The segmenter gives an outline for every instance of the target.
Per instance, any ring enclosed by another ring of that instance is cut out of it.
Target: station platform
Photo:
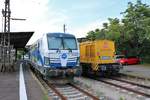
[[[119,72],[121,73],[129,75],[141,77],[145,78],[150,79],[150,65],[146,65],[141,64],[137,65],[131,65],[123,66],[123,69]]]
[[[35,79],[31,73],[30,74],[29,68],[26,64],[25,61],[18,61],[15,66],[15,71],[13,72],[0,72],[0,100],[44,100],[45,97],[44,92],[39,84]],[[21,68],[22,66],[23,71],[21,72],[20,66]],[[20,77],[22,73],[23,77],[21,79]]]

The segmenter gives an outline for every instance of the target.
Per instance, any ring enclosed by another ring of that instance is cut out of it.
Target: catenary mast
[[[4,4],[5,2],[5,7],[6,8],[2,9],[2,14],[4,18],[4,32],[2,32],[1,43],[2,49],[1,47],[1,51],[2,55],[1,53],[2,63],[1,61],[2,65],[1,71],[5,71],[6,69],[6,64],[7,62],[7,66],[10,67],[10,54],[11,50],[10,41],[10,18],[11,14],[10,7],[10,0],[5,0]]]

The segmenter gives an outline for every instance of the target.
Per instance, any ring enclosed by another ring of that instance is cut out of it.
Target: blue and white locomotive
[[[77,40],[74,35],[70,34],[62,33],[47,33],[45,34],[30,47],[30,60],[33,65],[34,63],[34,68],[37,70],[47,79],[55,77],[66,78],[72,78],[76,75],[79,75],[81,70],[80,68],[79,59],[80,56],[79,51],[79,46]]]

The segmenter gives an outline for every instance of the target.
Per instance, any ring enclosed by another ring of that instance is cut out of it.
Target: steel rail
[[[48,81],[43,79],[43,78],[41,78],[41,76],[39,76],[40,75],[35,72],[33,69],[31,69],[31,67],[30,68],[31,73],[33,73],[33,75],[35,75],[36,78],[39,80],[40,83],[43,83],[44,82],[49,88],[52,89],[52,91],[54,91],[58,97],[59,96],[61,98],[61,100],[67,100],[67,98],[62,95],[55,87],[55,86],[47,81]],[[42,84],[43,86],[44,84]],[[42,82],[42,81],[44,81]]]
[[[150,97],[150,94],[149,94],[142,92],[129,88],[123,86],[110,82],[107,81],[102,79],[97,78],[90,76],[83,76],[85,77],[96,80],[102,82],[106,84],[113,85],[113,86],[121,88],[135,93],[138,94],[139,94],[146,97]]]
[[[35,76],[35,78],[36,76],[38,80],[39,80],[42,84],[44,81],[45,85],[46,85],[59,97],[60,97],[61,100],[68,100],[67,96],[64,96],[63,91],[62,94],[58,88],[57,90],[57,86],[54,86],[56,85],[49,82],[51,81],[45,80],[37,73],[36,74],[36,70],[35,72],[32,68],[31,71]],[[77,86],[73,84],[69,83],[68,85],[69,85],[75,89],[79,91],[83,94],[84,94],[94,100],[99,100],[99,98],[91,94]],[[31,68],[31,67],[30,66],[30,68]],[[43,82],[42,82],[42,81],[43,81]]]
[[[111,78],[111,79],[123,82],[134,85],[148,89],[150,89],[150,86],[148,86],[141,84],[136,83],[129,81],[124,80],[117,78],[113,78],[115,77]]]
[[[99,100],[99,98],[93,95],[82,89],[75,85],[70,83],[69,85],[70,85],[76,89],[82,92],[93,99],[94,100]]]
[[[58,91],[60,90],[57,90],[55,86],[47,81],[45,81],[50,88],[62,99],[60,100],[67,100],[67,97],[66,97],[62,94]]]
[[[123,86],[110,82],[100,79],[95,79],[97,80],[107,84],[112,85],[117,87],[122,88],[129,91],[133,92],[137,94],[139,94],[146,97],[150,97],[150,94],[149,94],[142,92],[129,88]]]
[[[137,76],[126,74],[121,73],[118,75],[122,76],[134,78],[145,80],[149,80],[150,82],[150,78],[148,78]]]

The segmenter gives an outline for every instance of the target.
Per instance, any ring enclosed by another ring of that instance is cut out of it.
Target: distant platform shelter
[[[10,32],[10,45],[14,45],[12,46],[16,49],[24,49],[30,38],[31,38],[34,33],[35,32]],[[2,36],[2,32],[0,32],[0,40]],[[6,32],[5,34],[7,36],[8,36]]]

